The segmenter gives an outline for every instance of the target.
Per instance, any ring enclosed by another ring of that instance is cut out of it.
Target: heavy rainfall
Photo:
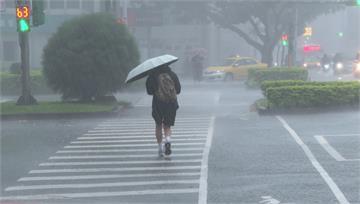
[[[360,22],[360,0],[36,0],[0,0],[0,130],[0,204],[97,203],[177,203],[296,204],[351,204],[360,203]]]

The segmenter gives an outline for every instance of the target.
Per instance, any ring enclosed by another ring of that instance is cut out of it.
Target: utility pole
[[[17,25],[18,26],[19,42],[21,54],[21,70],[22,94],[17,101],[16,105],[30,105],[37,104],[36,100],[31,94],[30,78],[29,67],[30,62],[29,57],[29,36],[30,26],[29,19],[31,10],[30,9],[30,4],[29,0],[15,0],[16,5]]]

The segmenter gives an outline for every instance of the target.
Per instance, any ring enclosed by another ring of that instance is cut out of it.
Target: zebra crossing
[[[172,196],[179,201],[186,203],[199,203],[206,194],[207,162],[207,157],[204,153],[209,151],[209,144],[211,144],[212,128],[215,119],[210,116],[178,116],[176,126],[172,128],[172,147],[173,152],[170,158],[159,157],[157,153],[158,146],[154,134],[154,123],[152,118],[126,118],[112,119],[102,122],[92,129],[81,135],[59,150],[46,161],[39,164],[37,168],[29,171],[27,175],[17,180],[16,184],[5,189],[0,201],[35,200],[44,200],[48,201],[65,199],[116,198],[121,197],[123,202],[134,202],[145,203],[157,196],[162,198],[166,193],[166,197]]]

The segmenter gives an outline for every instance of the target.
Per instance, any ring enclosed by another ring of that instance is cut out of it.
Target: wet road
[[[150,116],[150,108],[151,98],[143,93],[122,93],[118,98],[130,100],[135,105],[115,118],[18,121],[2,121],[1,141],[2,167],[1,199],[19,203],[202,203],[299,203],[359,203],[360,169],[360,146],[359,112],[338,112],[296,115],[260,116],[250,110],[250,105],[257,99],[262,97],[260,91],[245,89],[241,83],[202,83],[198,84],[186,83],[179,98],[181,108],[178,112],[177,122],[173,132],[173,155],[169,161],[158,157],[153,132],[153,122]]]

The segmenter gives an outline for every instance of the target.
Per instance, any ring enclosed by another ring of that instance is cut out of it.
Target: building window
[[[17,43],[14,41],[4,41],[3,44],[3,59],[6,61],[15,61],[17,56],[17,52],[16,54],[17,48]]]
[[[64,9],[65,6],[64,1],[65,0],[53,0],[49,1],[50,5],[49,4],[50,8],[51,9]]]
[[[87,12],[94,12],[94,0],[82,0],[82,10],[83,10]]]
[[[67,8],[70,9],[80,9],[80,0],[68,0],[67,3]]]

